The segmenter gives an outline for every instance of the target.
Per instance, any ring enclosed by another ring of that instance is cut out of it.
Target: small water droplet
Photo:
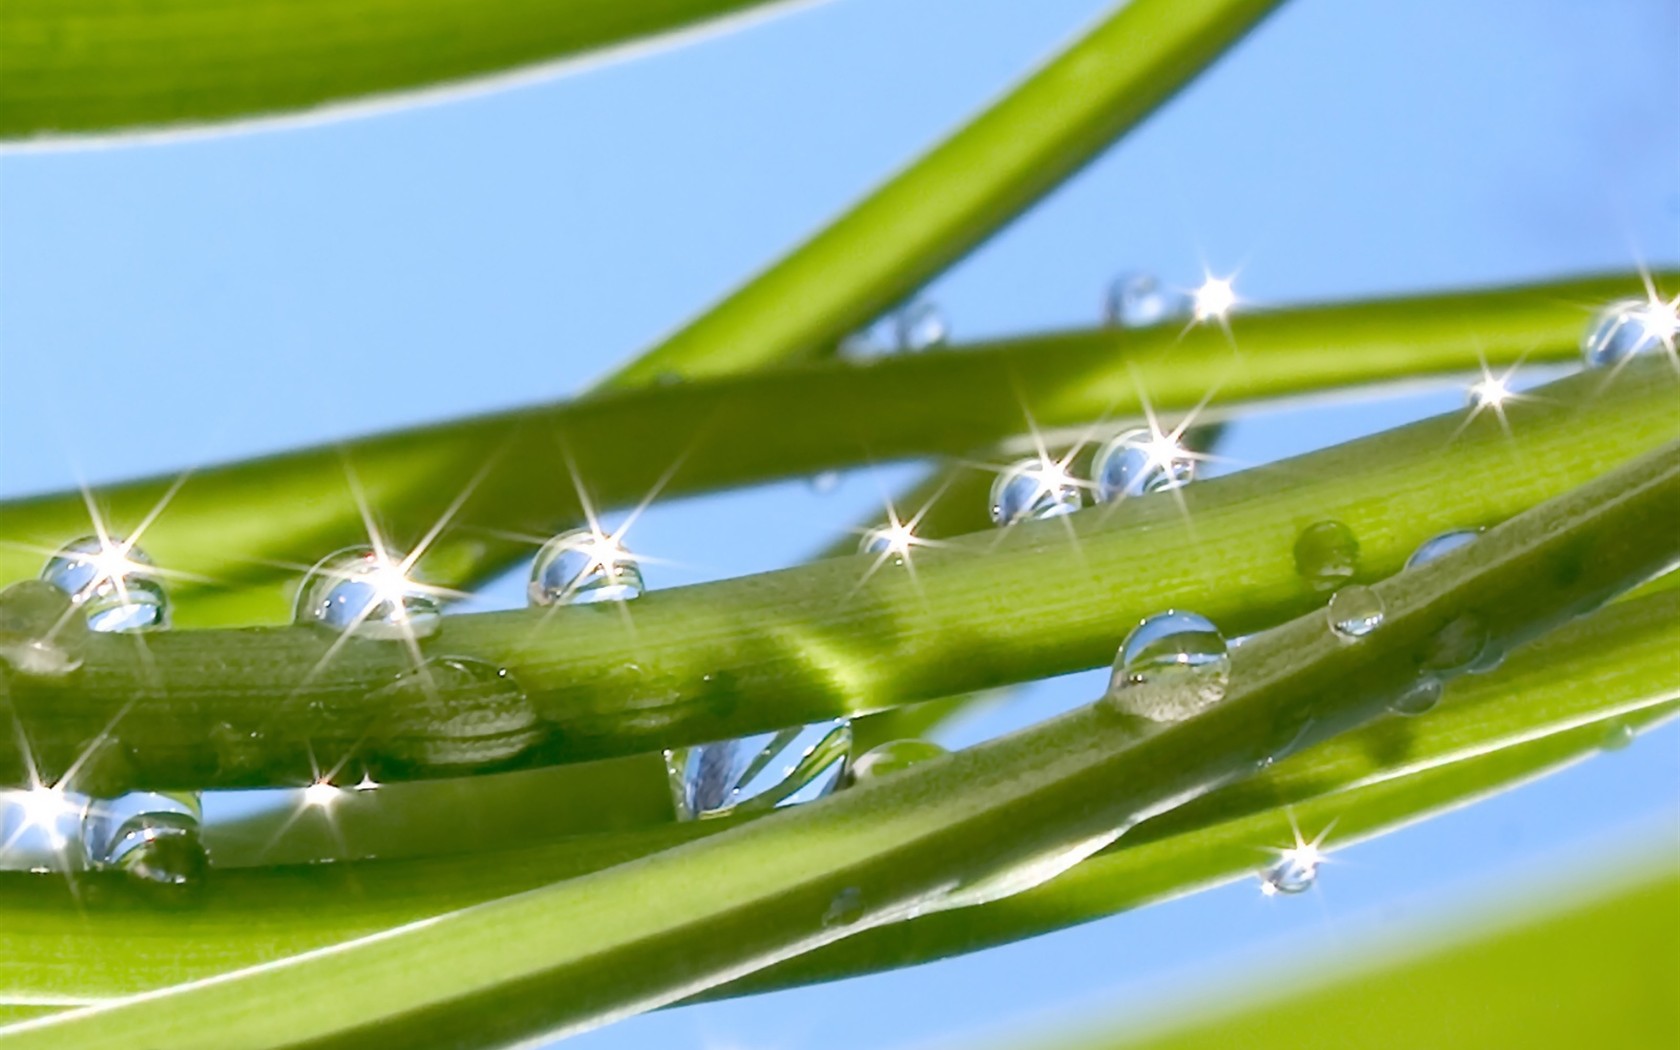
[[[616,538],[588,528],[579,528],[559,534],[545,543],[534,558],[527,591],[532,606],[577,605],[609,601],[625,601],[640,597],[644,584],[639,562]]]
[[[1490,632],[1484,621],[1473,613],[1464,613],[1450,621],[1428,639],[1419,658],[1420,668],[1437,676],[1448,677],[1469,671],[1480,663],[1489,648]]]
[[[811,491],[817,495],[829,495],[838,489],[842,480],[839,472],[830,470],[820,472],[809,477],[807,483]]]
[[[1315,523],[1301,530],[1293,549],[1296,572],[1316,590],[1334,590],[1352,579],[1358,571],[1359,543],[1351,528],[1339,521],[1328,520]]]
[[[1359,585],[1352,585],[1339,590],[1332,595],[1327,607],[1327,614],[1331,628],[1342,641],[1353,641],[1367,636],[1381,626],[1385,613],[1384,605],[1379,595],[1369,588]]]
[[[916,543],[916,538],[910,528],[903,524],[894,524],[866,529],[860,538],[859,553],[889,556],[893,563],[902,565],[905,557]]]
[[[1605,367],[1617,365],[1636,355],[1655,352],[1671,346],[1680,328],[1674,305],[1637,299],[1626,299],[1610,303],[1594,315],[1583,336],[1581,346],[1583,357],[1588,367]]]
[[[1072,513],[1083,507],[1083,495],[1077,481],[1070,476],[1060,464],[1037,457],[1016,461],[998,475],[992,486],[990,496],[990,515],[993,522],[1001,526],[1031,520],[1040,520]]]
[[[1098,502],[1110,502],[1180,488],[1190,483],[1195,473],[1195,459],[1174,437],[1145,428],[1136,428],[1124,432],[1107,441],[1092,458],[1092,475]]]
[[[1604,751],[1617,751],[1627,747],[1633,742],[1637,734],[1633,727],[1627,723],[1618,719],[1610,721],[1605,727],[1600,746]]]
[[[854,783],[872,782],[948,754],[945,748],[934,742],[920,739],[900,739],[886,742],[868,750],[851,763],[847,779]]]
[[[1315,884],[1319,865],[1317,851],[1308,849],[1294,849],[1284,851],[1277,861],[1262,871],[1262,891],[1267,895],[1293,895],[1307,891]]]
[[[49,559],[42,571],[41,579],[63,591],[84,613],[89,630],[99,632],[127,632],[167,628],[169,621],[169,608],[166,591],[147,553],[120,537],[87,536],[68,543]]]
[[[949,325],[938,306],[930,301],[917,300],[900,309],[894,316],[894,329],[897,348],[902,352],[918,352],[946,344],[950,337]]]
[[[1421,543],[1405,562],[1405,569],[1414,569],[1434,562],[1448,554],[1472,543],[1480,536],[1483,530],[1476,528],[1453,529],[1437,535]]]
[[[1392,699],[1388,705],[1389,710],[1395,714],[1409,717],[1425,714],[1439,704],[1443,693],[1443,685],[1441,680],[1433,675],[1425,674],[1404,691]]]
[[[753,812],[812,800],[833,790],[842,776],[852,743],[850,721],[838,719],[735,739],[667,750],[664,757],[678,819],[686,820],[703,819],[738,812]]]
[[[0,659],[18,673],[38,677],[62,677],[81,667],[90,630],[83,614],[61,588],[43,580],[23,580],[0,589]]]
[[[369,547],[352,547],[331,554],[315,565],[304,578],[296,599],[295,621],[361,637],[379,639],[425,638],[437,632],[441,621],[441,605],[435,589],[413,578],[402,556],[393,552],[381,553]]]
[[[835,894],[824,913],[821,920],[823,927],[832,929],[848,927],[855,924],[864,914],[863,900],[861,892],[857,887],[846,887]]]
[[[196,793],[133,792],[113,799],[94,800],[88,807],[82,823],[82,846],[89,865],[94,869],[122,871],[134,882],[169,890],[191,889],[202,883],[208,868],[208,857],[201,839],[201,801]]]
[[[1123,713],[1158,721],[1176,721],[1192,716],[1223,698],[1229,678],[1230,662],[1227,641],[1211,621],[1193,612],[1170,610],[1145,619],[1129,633],[1118,653],[1106,699]]]
[[[546,733],[540,716],[524,690],[507,670],[477,659],[439,655],[369,695],[369,706],[383,718],[375,735],[379,755],[405,767],[432,770],[481,768],[511,761],[542,740]]]
[[[1110,327],[1136,328],[1148,326],[1189,315],[1189,299],[1185,295],[1165,288],[1154,274],[1144,272],[1122,274],[1111,282],[1105,292],[1103,307],[1104,321]]]

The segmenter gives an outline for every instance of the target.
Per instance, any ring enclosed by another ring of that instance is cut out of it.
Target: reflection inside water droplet
[[[0,589],[0,659],[16,673],[39,677],[57,677],[69,674],[81,666],[90,631],[86,620],[69,595],[60,588],[43,580],[23,580]]]
[[[97,870],[120,870],[135,882],[178,891],[202,883],[208,868],[208,857],[201,839],[201,802],[195,793],[134,792],[112,799],[93,800],[82,823],[81,843],[89,866]]]
[[[1369,588],[1357,584],[1342,589],[1333,594],[1327,606],[1327,616],[1332,629],[1338,637],[1345,641],[1353,641],[1368,636],[1381,626],[1385,615],[1384,605],[1379,595]]]
[[[1293,548],[1296,571],[1309,585],[1318,590],[1332,590],[1351,580],[1358,571],[1359,544],[1351,528],[1339,521],[1328,520],[1315,523],[1302,530]]]
[[[1170,610],[1143,620],[1127,637],[1119,650],[1106,699],[1119,711],[1157,721],[1176,721],[1195,714],[1223,698],[1229,677],[1230,663],[1228,644],[1213,622],[1193,612]]]
[[[65,545],[44,566],[40,579],[63,591],[84,614],[88,629],[97,632],[128,632],[167,628],[169,621],[169,605],[164,586],[149,555],[123,538],[87,536]]]
[[[1453,529],[1437,535],[1425,541],[1410,555],[1405,564],[1405,569],[1415,569],[1432,563],[1449,554],[1474,542],[1481,534],[1482,530],[1478,528]]]
[[[308,572],[298,592],[294,617],[299,624],[309,624],[360,637],[378,639],[424,638],[436,633],[441,623],[441,604],[435,589],[413,578],[402,556],[365,547],[354,547],[338,551],[323,559]]]
[[[920,739],[903,739],[886,742],[868,750],[853,761],[848,772],[848,780],[858,784],[871,782],[949,754],[945,748],[934,742]]]
[[[643,593],[644,583],[638,560],[617,539],[587,527],[561,533],[545,543],[534,558],[527,590],[528,601],[534,606],[575,605],[635,599]]]
[[[1002,526],[1029,520],[1040,520],[1072,513],[1083,506],[1083,496],[1077,481],[1069,475],[1061,464],[1038,457],[1016,461],[998,475],[992,486],[990,497],[990,517],[995,524]]]
[[[1581,346],[1583,358],[1589,367],[1608,367],[1617,365],[1635,356],[1672,348],[1680,327],[1675,303],[1636,299],[1625,299],[1608,304],[1594,316],[1583,335]]]
[[[851,744],[851,722],[839,719],[736,739],[667,750],[664,757],[677,816],[683,820],[703,819],[738,812],[752,812],[816,799],[836,787],[844,771]]]
[[[438,771],[490,767],[511,761],[542,740],[546,733],[540,716],[520,684],[503,668],[473,658],[438,655],[368,696],[368,708],[382,719],[373,737],[379,757],[403,768]]]
[[[1103,444],[1092,460],[1092,479],[1099,502],[1111,502],[1179,488],[1189,484],[1195,474],[1195,460],[1174,436],[1157,432],[1149,428],[1136,428],[1121,433]]]

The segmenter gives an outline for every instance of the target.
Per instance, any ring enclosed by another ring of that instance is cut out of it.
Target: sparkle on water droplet
[[[201,839],[202,812],[199,796],[193,793],[134,792],[112,799],[96,800],[89,805],[82,823],[82,845],[90,868],[123,872],[136,882],[171,889],[189,888],[202,882],[208,867],[208,857]]]
[[[1454,529],[1440,534],[1422,542],[1408,558],[1405,564],[1405,569],[1414,569],[1434,562],[1448,554],[1472,543],[1480,536],[1482,530],[1478,528]]]
[[[1352,579],[1358,571],[1359,557],[1359,543],[1351,528],[1339,521],[1327,520],[1308,525],[1298,536],[1293,551],[1296,572],[1316,590],[1332,590]]]
[[[406,769],[435,771],[481,768],[511,761],[542,740],[545,734],[543,723],[525,691],[507,670],[480,660],[454,656],[437,656],[368,696],[368,706],[382,718],[372,736],[380,756]]]
[[[441,624],[441,606],[436,589],[414,579],[401,558],[366,547],[352,547],[329,555],[310,570],[299,589],[295,609],[295,621],[361,637],[381,639],[422,638],[435,633]]]
[[[1194,478],[1195,460],[1173,435],[1158,433],[1151,428],[1136,428],[1124,432],[1107,441],[1093,457],[1091,473],[1099,502],[1110,502],[1183,487]]]
[[[995,524],[1002,526],[1030,520],[1040,520],[1072,513],[1083,506],[1083,495],[1076,479],[1070,476],[1061,464],[1041,457],[1031,457],[1013,463],[997,476],[992,486],[990,496],[990,517]]]
[[[938,305],[928,301],[918,300],[903,307],[894,315],[894,329],[897,347],[901,352],[917,352],[944,345],[949,341],[950,331],[948,323]]]
[[[43,580],[23,580],[0,589],[0,660],[18,673],[38,677],[57,677],[69,674],[81,666],[90,630],[84,616],[62,589]]]
[[[880,555],[888,558],[901,565],[904,558],[919,541],[907,523],[895,522],[890,524],[867,529],[860,538],[859,553]]]
[[[1310,845],[1282,851],[1280,858],[1262,872],[1262,893],[1268,896],[1299,894],[1309,889],[1315,884],[1321,857],[1316,848]]]
[[[847,778],[854,783],[871,782],[946,755],[948,751],[937,743],[921,739],[903,739],[885,742],[870,749],[851,762]]]
[[[1155,275],[1145,272],[1120,275],[1106,288],[1103,311],[1105,323],[1111,327],[1135,328],[1153,325],[1180,317],[1188,312],[1189,306],[1185,296],[1164,287]]]
[[[667,750],[665,760],[677,816],[683,820],[703,819],[738,812],[752,812],[811,800],[832,791],[843,774],[851,743],[850,721],[839,719],[736,739]]]
[[[1595,314],[1584,333],[1581,346],[1583,357],[1588,367],[1605,367],[1617,365],[1636,355],[1674,348],[1675,335],[1680,334],[1680,300],[1670,304],[1652,300],[1626,299],[1610,303]]]
[[[644,584],[639,562],[616,538],[589,528],[579,528],[559,534],[544,544],[533,561],[527,592],[530,603],[535,606],[576,605],[610,601],[624,601],[640,597]]]
[[[1193,612],[1170,610],[1146,619],[1130,632],[1121,647],[1112,673],[1107,700],[1124,713],[1158,721],[1177,721],[1195,714],[1222,699],[1229,679],[1230,661],[1227,641],[1211,621]]]
[[[1194,320],[1199,323],[1210,321],[1223,322],[1237,303],[1231,279],[1227,278],[1216,278],[1209,276],[1193,293],[1192,309]]]
[[[169,621],[169,606],[166,591],[150,558],[140,549],[122,538],[90,536],[71,541],[50,558],[41,572],[41,579],[63,591],[84,613],[89,630],[99,632],[127,632],[166,628]]]
[[[1327,606],[1327,615],[1332,629],[1343,641],[1352,641],[1368,636],[1382,625],[1385,613],[1383,602],[1376,592],[1364,586],[1353,585],[1334,592]]]

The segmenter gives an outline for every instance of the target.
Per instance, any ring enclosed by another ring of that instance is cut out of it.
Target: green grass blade
[[[1259,986],[1206,989],[1180,1022],[1112,1019],[1101,1032],[1025,1044],[1043,1050],[1228,1050],[1389,1050],[1396,1047],[1428,1047],[1432,1050],[1483,1050],[1490,1047],[1561,1050],[1587,1046],[1656,1048],[1680,1045],[1680,1011],[1675,1004],[1675,989],[1680,987],[1680,872],[1671,858],[1609,856],[1590,866],[1578,860],[1576,875],[1589,883],[1583,895],[1538,897],[1530,890],[1530,914],[1513,914],[1509,899],[1492,901],[1498,917],[1466,916],[1477,928],[1442,930],[1446,944],[1407,941],[1292,960]],[[992,1045],[1021,1047],[1019,1039]]]
[[[931,454],[962,455],[1023,431],[1028,413],[1044,428],[1076,431],[1093,419],[1135,416],[1141,387],[1162,411],[1190,409],[1214,390],[1215,409],[1405,377],[1474,371],[1479,350],[1493,364],[1574,358],[1581,331],[1596,304],[1643,289],[1629,277],[1285,310],[1235,319],[1236,352],[1218,331],[1143,330],[1070,332],[862,364],[826,362],[664,388],[630,391],[390,434],[203,470],[189,477],[141,539],[155,560],[186,578],[171,584],[182,626],[284,622],[298,575],[327,552],[367,540],[365,523],[343,470],[351,462],[388,539],[399,548],[415,544],[471,492],[421,566],[436,581],[466,586],[534,552],[508,533],[547,536],[558,523],[583,520],[583,507],[570,484],[530,484],[530,464],[561,470],[568,452],[597,507],[633,507],[654,493],[696,493],[856,464]],[[80,492],[0,503],[0,580],[34,575],[48,552],[69,539],[94,531]],[[179,481],[171,476],[100,488],[96,494],[113,533],[132,533]]]
[[[1350,646],[1334,635],[1320,610],[1253,638],[1231,655],[1231,684],[1218,705],[1180,723],[1148,726],[1101,703],[898,776],[603,872],[450,914],[320,953],[18,1026],[0,1036],[2,1046],[128,1047],[155,1041],[175,1047],[351,1047],[377,1036],[419,1050],[577,1030],[678,999],[874,925],[1046,880],[1111,839],[1129,823],[1169,810],[1251,772],[1257,763],[1369,722],[1416,683],[1419,666],[1472,617],[1486,644],[1503,652],[1680,560],[1680,445],[1677,441],[1494,528],[1477,543],[1374,586],[1390,613],[1380,630]],[[1174,690],[1171,682],[1137,687],[1145,697]],[[333,994],[354,981],[356,996]]]
[[[1194,485],[1170,497],[1142,499],[952,542],[917,559],[914,571],[876,571],[864,556],[647,595],[618,613],[598,606],[453,616],[427,649],[506,667],[528,695],[536,721],[493,766],[533,765],[634,753],[869,711],[1107,664],[1125,630],[1145,615],[1170,607],[1197,609],[1234,633],[1247,633],[1320,605],[1323,599],[1297,572],[1292,551],[1299,530],[1318,520],[1339,519],[1359,538],[1363,580],[1392,573],[1423,539],[1448,528],[1497,522],[1679,435],[1675,372],[1660,357],[1625,368],[1614,380],[1594,372],[1552,384],[1507,412],[1514,437],[1486,413],[1469,427],[1459,412],[1299,458]],[[376,688],[411,666],[407,646],[367,642],[342,646],[328,661],[329,639],[310,628],[170,632],[141,636],[94,636],[77,678],[63,683],[13,678],[12,698],[41,776],[62,776],[94,738],[113,734],[133,750],[135,783],[193,788],[254,782],[308,782],[317,768],[367,762],[381,779],[451,775],[492,764],[429,768],[404,759],[422,737],[435,755],[477,749],[459,714],[437,724],[385,709]],[[216,746],[226,726],[261,735],[261,768],[228,769]],[[0,742],[0,776],[22,779],[25,756]]]
[[[767,0],[226,0],[184,0],[139,4],[118,0],[9,0],[0,10],[0,140],[60,137],[201,124],[275,115],[472,81],[544,63],[578,58],[763,9]]]

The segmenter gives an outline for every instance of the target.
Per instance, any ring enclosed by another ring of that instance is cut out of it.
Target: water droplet
[[[838,489],[842,480],[839,471],[823,471],[810,476],[807,481],[810,490],[817,495],[829,495]]]
[[[1419,659],[1419,666],[1425,671],[1440,676],[1451,676],[1469,671],[1480,663],[1489,647],[1490,633],[1482,619],[1473,613],[1466,613],[1454,618],[1429,638]]]
[[[901,523],[869,528],[860,536],[859,553],[888,556],[896,564],[903,564],[905,557],[917,541],[910,527]]]
[[[643,593],[644,585],[639,561],[614,538],[587,527],[561,533],[545,543],[534,558],[527,593],[533,606],[576,605],[635,599]]]
[[[1147,428],[1136,428],[1124,432],[1112,438],[1099,449],[1092,460],[1092,475],[1098,502],[1110,502],[1183,487],[1194,478],[1195,461],[1187,450],[1172,436],[1157,433]]]
[[[1605,727],[1600,744],[1601,748],[1606,751],[1616,751],[1627,747],[1633,742],[1637,734],[1633,727],[1627,723],[1618,719],[1610,721]]]
[[[515,759],[547,735],[542,720],[524,690],[506,670],[480,660],[439,655],[369,695],[369,705],[382,719],[374,736],[379,755],[405,767],[435,770],[454,768],[482,768]]]
[[[1278,860],[1262,872],[1262,892],[1269,896],[1276,895],[1292,895],[1304,892],[1315,884],[1319,865],[1319,857],[1316,850],[1308,848],[1284,850]]]
[[[65,545],[49,560],[41,572],[41,579],[63,591],[85,615],[88,629],[99,632],[125,632],[166,628],[170,619],[166,592],[150,558],[139,548],[118,537],[87,536]]]
[[[932,302],[919,300],[899,309],[894,318],[894,329],[897,347],[901,352],[917,352],[944,345],[950,340],[949,326],[941,310]]]
[[[441,619],[441,605],[435,589],[411,577],[402,557],[393,552],[383,554],[368,547],[352,547],[327,556],[309,571],[299,589],[294,620],[361,637],[378,639],[425,638],[437,632]]]
[[[839,719],[736,739],[667,750],[665,760],[678,819],[689,820],[720,816],[735,812],[752,812],[811,800],[832,791],[842,775],[851,745],[851,728],[848,720]]]
[[[1377,629],[1383,622],[1385,611],[1381,598],[1372,589],[1359,585],[1353,585],[1342,589],[1333,594],[1327,606],[1327,615],[1332,629],[1343,641],[1352,641],[1367,636]]]
[[[1448,554],[1472,543],[1481,535],[1482,530],[1478,528],[1454,529],[1437,535],[1421,543],[1407,560],[1404,567],[1408,569],[1414,569],[1434,562]]]
[[[848,927],[855,924],[864,914],[863,901],[861,891],[856,887],[848,887],[837,892],[831,900],[821,919],[823,927],[832,929]]]
[[[60,588],[43,580],[24,580],[0,589],[0,659],[18,673],[38,677],[56,677],[69,674],[81,666],[89,632],[87,621],[70,597]]]
[[[1359,543],[1353,531],[1341,521],[1328,520],[1315,523],[1302,530],[1293,548],[1296,571],[1309,585],[1318,590],[1333,590],[1352,579],[1358,571]]]
[[[1581,346],[1583,356],[1588,367],[1604,367],[1617,365],[1636,355],[1658,351],[1671,345],[1680,327],[1674,305],[1636,299],[1625,299],[1608,304],[1595,315],[1584,333]]]
[[[1040,520],[1072,513],[1083,506],[1083,496],[1077,481],[1070,476],[1060,464],[1037,457],[1016,461],[998,475],[992,486],[990,496],[990,515],[993,522],[1001,526],[1029,520]]]
[[[195,793],[134,792],[112,799],[94,800],[89,806],[82,823],[82,844],[89,866],[98,869],[122,871],[138,883],[174,890],[190,888],[202,883],[208,867],[208,858],[201,839],[201,802]]]
[[[1136,328],[1144,327],[1187,315],[1190,301],[1184,295],[1165,288],[1154,274],[1143,272],[1120,275],[1111,283],[1104,295],[1104,321],[1110,327]]]
[[[948,754],[945,748],[936,743],[920,739],[902,739],[883,743],[865,752],[851,763],[848,779],[854,783],[871,782]]]
[[[1193,612],[1170,610],[1146,619],[1130,632],[1120,649],[1106,699],[1122,712],[1156,721],[1176,721],[1192,716],[1223,698],[1229,677],[1230,661],[1227,641],[1211,621]]]
[[[1443,693],[1443,685],[1441,680],[1433,675],[1425,674],[1389,702],[1388,707],[1392,713],[1404,716],[1418,716],[1426,713],[1438,705]]]

